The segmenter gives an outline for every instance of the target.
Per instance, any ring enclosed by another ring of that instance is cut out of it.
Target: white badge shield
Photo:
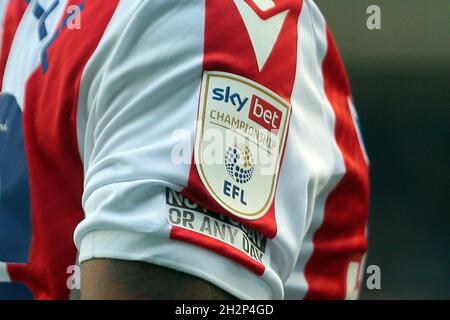
[[[289,103],[268,89],[253,81],[233,74],[221,72],[205,72],[203,78],[198,117],[198,123],[195,148],[195,161],[199,175],[205,187],[214,199],[225,209],[238,217],[250,220],[255,220],[264,216],[270,207],[274,198],[280,164],[285,144],[291,109]]]

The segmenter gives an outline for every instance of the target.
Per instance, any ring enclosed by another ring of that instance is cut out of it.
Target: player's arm
[[[82,274],[81,299],[109,299],[118,300],[135,299],[139,300],[144,299],[163,299],[167,300],[178,299],[213,299],[217,300],[226,299],[234,299],[234,297],[213,285],[203,280],[190,275],[166,268],[146,263],[140,262],[106,259],[93,259],[83,263],[81,266]]]

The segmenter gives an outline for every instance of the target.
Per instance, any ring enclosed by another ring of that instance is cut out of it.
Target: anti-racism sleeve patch
[[[228,73],[208,71],[204,73],[199,108],[195,148],[195,162],[201,180],[208,192],[224,209],[237,217],[248,220],[256,220],[261,218],[267,213],[274,199],[280,165],[286,139],[291,109],[290,104],[270,90],[255,82],[240,76]]]
[[[213,251],[236,261],[247,267],[259,275],[263,273],[265,268],[264,265],[267,261],[266,253],[267,241],[266,237],[254,230],[228,217],[210,211],[198,205],[174,190],[166,188],[166,207],[167,221],[177,232],[173,232],[173,238],[192,243]]]

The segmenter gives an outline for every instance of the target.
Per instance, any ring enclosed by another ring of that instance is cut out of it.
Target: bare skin
[[[84,262],[81,266],[81,299],[84,300],[159,300],[231,300],[236,298],[206,281],[187,274],[166,268],[146,263],[108,259],[94,259]]]

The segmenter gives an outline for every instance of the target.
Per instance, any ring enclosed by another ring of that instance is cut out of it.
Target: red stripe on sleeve
[[[263,68],[259,71],[256,57],[249,34],[247,30],[242,17],[233,1],[216,1],[206,0],[204,59],[203,65],[204,71],[222,71],[242,76],[252,80],[268,88],[286,100],[290,101],[295,78],[297,59],[297,25],[303,1],[284,0],[277,4],[276,8],[269,10],[265,13],[258,9],[252,2],[248,1],[251,6],[262,19],[266,19],[280,11],[290,9],[271,54]],[[235,217],[217,203],[205,188],[199,176],[196,166],[192,164],[187,188],[182,191],[183,195],[205,208],[217,213],[232,217],[232,218],[270,238],[275,238],[277,231],[274,200],[265,216],[257,220],[251,221]],[[207,238],[208,242],[199,234],[185,230],[181,231],[174,228],[171,234],[171,238],[192,242],[221,254],[227,256],[260,274],[260,266],[254,260],[250,266],[240,252],[232,246],[219,244],[213,238]]]
[[[316,232],[313,238],[314,249],[312,255],[305,268],[305,274],[309,287],[306,299],[343,299],[346,295],[346,282],[348,265],[352,258],[358,255],[360,262],[367,249],[366,228],[368,216],[369,198],[369,180],[368,167],[360,145],[348,102],[348,98],[351,94],[348,79],[338,51],[330,31],[327,29],[328,50],[323,65],[324,88],[327,97],[332,106],[336,116],[335,137],[345,163],[345,175],[334,190],[330,193],[325,206],[324,219],[321,226]]]
[[[59,32],[48,52],[49,68],[45,74],[41,65],[27,81],[25,100],[24,123],[25,144],[29,168],[32,212],[32,223],[33,233],[29,261],[28,265],[10,265],[8,269],[12,280],[26,283],[34,293],[36,299],[68,299],[70,292],[67,286],[67,268],[76,263],[77,250],[73,242],[73,235],[75,228],[84,217],[81,201],[83,190],[83,168],[79,153],[76,128],[76,119],[79,90],[84,68],[95,51],[117,7],[119,0],[101,2],[90,0],[83,0],[85,4],[81,17],[83,25],[81,29],[64,29],[60,27]],[[80,4],[80,0],[70,0],[67,6]]]
[[[9,2],[6,11],[3,23],[4,27],[1,42],[0,67],[0,92],[2,87],[3,81],[4,72],[6,67],[7,61],[14,37],[23,15],[27,7],[26,1],[22,0],[13,0]]]

